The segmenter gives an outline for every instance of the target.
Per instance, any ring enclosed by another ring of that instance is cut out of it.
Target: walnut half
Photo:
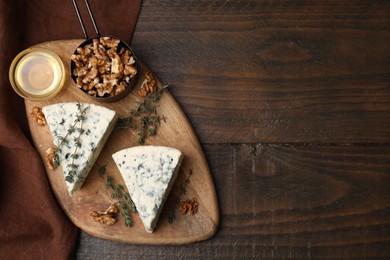
[[[51,148],[49,148],[45,151],[46,155],[45,160],[48,167],[48,168],[52,170],[56,168],[57,167],[54,161],[55,153],[55,148],[49,147]]]
[[[32,108],[32,112],[30,114],[31,118],[35,124],[39,125],[37,126],[42,126],[46,125],[46,121],[45,117],[43,113],[39,107],[36,106]]]
[[[188,199],[186,200],[181,200],[179,204],[179,211],[181,215],[193,215],[197,213],[198,211],[198,202],[196,198],[191,199],[193,200]]]
[[[148,71],[144,71],[145,80],[143,82],[138,92],[138,95],[142,97],[146,97],[148,95],[156,92],[157,90],[157,84],[155,78],[154,78],[152,73]]]
[[[108,225],[112,225],[116,223],[116,217],[119,210],[115,205],[111,205],[107,210],[103,212],[99,211],[92,211],[88,214],[92,217],[94,221],[99,223]]]

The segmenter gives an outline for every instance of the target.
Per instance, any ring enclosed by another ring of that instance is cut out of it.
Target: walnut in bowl
[[[111,102],[116,101],[125,96],[132,90],[136,82],[138,74],[136,59],[129,46],[122,41],[113,37],[100,37],[100,36],[88,40],[82,43],[71,57],[71,68],[72,78],[78,87],[85,93],[95,98],[100,101],[107,102]]]

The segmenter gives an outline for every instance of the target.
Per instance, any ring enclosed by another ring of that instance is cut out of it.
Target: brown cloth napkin
[[[0,1],[0,148],[0,259],[69,259],[74,258],[78,239],[78,230],[68,219],[56,201],[50,188],[42,162],[32,144],[28,129],[27,120],[23,100],[14,93],[8,81],[8,69],[13,58],[22,50],[37,43],[53,40],[80,38],[84,37],[71,0],[14,0],[10,1]],[[116,36],[130,44],[143,0],[120,0],[116,1],[98,0],[89,0],[92,9],[101,34]],[[78,4],[91,38],[95,35],[83,0],[78,0]]]

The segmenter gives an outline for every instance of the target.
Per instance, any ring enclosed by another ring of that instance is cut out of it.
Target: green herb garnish
[[[81,136],[84,132],[83,125],[85,118],[86,113],[89,108],[89,106],[82,108],[82,106],[79,102],[77,105],[78,111],[76,115],[76,118],[73,124],[67,130],[67,134],[64,136],[57,136],[58,140],[60,141],[59,145],[55,146],[54,149],[55,153],[53,159],[53,163],[54,167],[58,167],[61,163],[59,155],[62,151],[62,147],[69,144],[73,140],[74,150],[72,154],[67,155],[67,158],[71,158],[72,160],[71,164],[68,165],[69,171],[67,175],[65,176],[65,180],[70,183],[74,183],[74,178],[77,174],[78,165],[74,162],[79,158],[80,154],[77,153],[79,148],[81,148]],[[71,140],[69,140],[69,136],[78,131],[78,135]]]
[[[156,104],[160,99],[163,90],[169,86],[165,84],[161,89],[145,97],[143,101],[137,103],[138,105],[136,108],[131,110],[128,116],[124,118],[120,118],[117,123],[116,128],[121,130],[126,129],[137,130],[137,137],[138,135],[137,144],[144,144],[147,137],[154,136],[157,134],[158,128],[161,124],[161,120],[166,121],[166,119],[164,116],[160,117],[157,112],[157,108]]]
[[[99,176],[104,176],[106,172],[106,165],[104,165],[100,167],[99,170]]]
[[[125,192],[125,189],[123,185],[118,185],[114,184],[113,179],[111,176],[107,176],[106,183],[106,185],[107,189],[111,189],[112,190],[111,197],[113,199],[118,199],[118,201],[114,204],[117,205],[120,209],[121,213],[124,218],[126,228],[127,227],[131,227],[133,226],[133,222],[131,214],[131,212],[137,213],[137,210],[134,203],[131,198],[128,192]]]

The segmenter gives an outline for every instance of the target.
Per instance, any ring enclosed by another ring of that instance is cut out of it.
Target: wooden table
[[[124,244],[92,237],[82,232],[77,253],[77,259],[143,259],[280,258],[311,259],[390,258],[390,6],[388,1],[356,0],[281,1],[277,0],[215,1],[165,1],[145,0],[131,46],[137,55],[162,81],[171,84],[170,90],[189,118],[202,144],[214,179],[220,207],[220,226],[215,236],[207,241],[180,246],[159,246]]]

